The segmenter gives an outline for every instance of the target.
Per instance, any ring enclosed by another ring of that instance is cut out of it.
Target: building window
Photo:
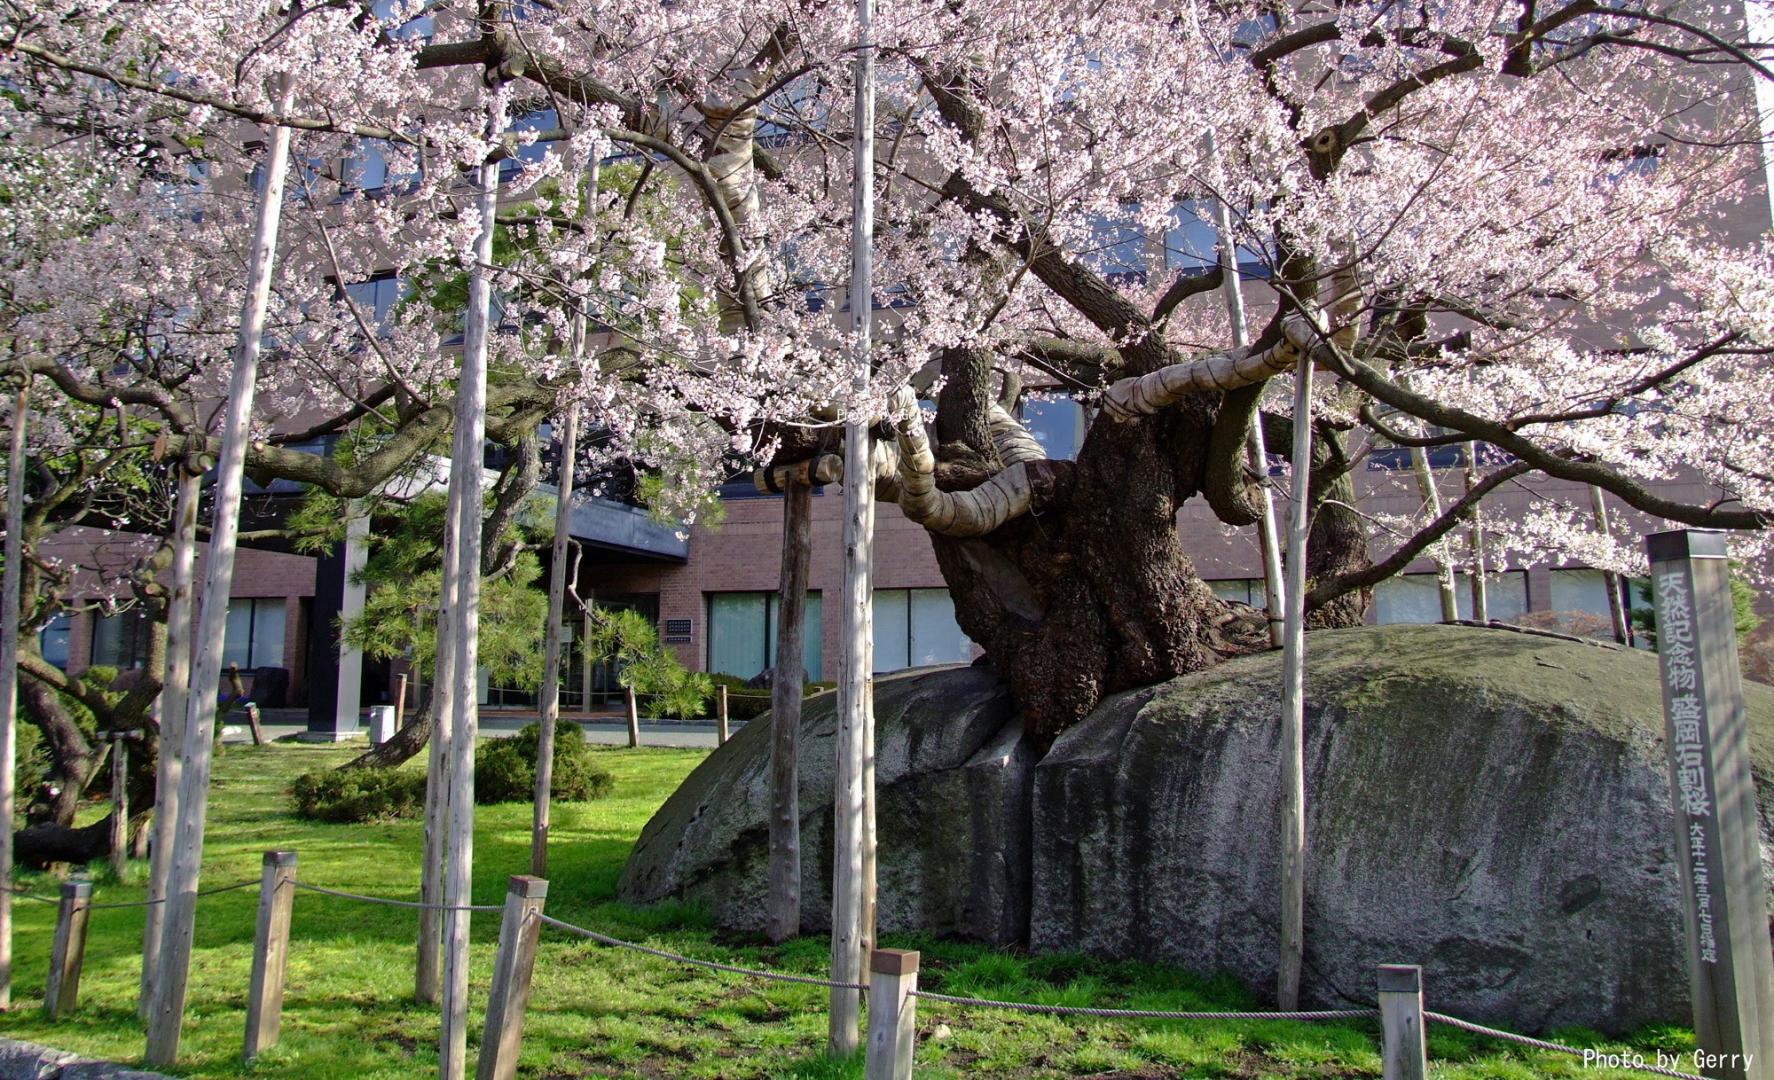
[[[924,589],[877,589],[874,594],[874,672],[883,672],[935,664],[971,662],[973,654],[972,643],[957,625],[951,593],[945,588]]]
[[[391,322],[393,308],[401,299],[405,291],[399,278],[393,274],[383,274],[368,280],[345,285],[344,291],[380,337],[387,335]]]
[[[499,163],[499,178],[501,183],[508,182],[526,168],[539,164],[544,161],[552,142],[539,140],[526,145],[517,145],[513,156],[502,159]],[[529,113],[515,121],[507,130],[514,133],[550,131],[560,126],[558,113],[552,108]]]
[[[1259,608],[1264,608],[1267,603],[1265,584],[1262,578],[1249,578],[1245,579],[1234,579],[1212,580],[1207,583],[1214,594],[1222,600],[1241,602]]]
[[[61,613],[53,617],[43,628],[40,633],[40,650],[45,661],[63,671],[67,670],[70,657],[70,646],[72,619],[67,613]]]
[[[1166,231],[1164,238],[1165,267],[1167,271],[1181,271],[1187,274],[1211,272],[1218,264],[1218,231],[1213,219],[1215,205],[1209,200],[1184,199],[1173,213],[1174,224]],[[1266,254],[1261,250],[1241,244],[1237,249],[1237,264],[1240,275],[1247,278],[1267,276]]]
[[[116,614],[100,616],[96,621],[91,658],[91,664],[126,670],[144,667],[147,658],[151,624],[141,611],[127,610]]]
[[[435,33],[435,18],[429,15],[419,15],[388,27],[387,32],[390,38],[397,41],[430,41]],[[376,18],[385,22],[394,23],[403,13],[419,9],[423,6],[406,0],[374,0],[372,11]]]
[[[708,617],[707,671],[727,674],[750,680],[775,663],[780,615],[780,598],[777,592],[707,593]],[[810,590],[806,597],[803,665],[809,681],[817,682],[823,679],[821,594]]]
[[[1377,623],[1431,623],[1442,621],[1438,575],[1431,573],[1412,573],[1387,579],[1374,587],[1375,615]],[[1527,611],[1527,581],[1525,571],[1490,573],[1486,578],[1486,604],[1488,618],[1507,622],[1518,621]],[[1470,573],[1455,573],[1455,588],[1459,618],[1473,619]]]
[[[1020,405],[1020,417],[1024,425],[1042,447],[1051,460],[1074,460],[1084,438],[1084,419],[1082,405],[1071,397],[1026,397]]]
[[[1139,212],[1139,204],[1124,205],[1122,215],[1093,215],[1090,224],[1091,234],[1088,248],[1082,253],[1085,264],[1114,284],[1125,285],[1143,284],[1148,277],[1147,236],[1134,219]]]
[[[341,178],[342,186],[362,192],[380,191],[387,185],[389,172],[385,143],[381,140],[361,139],[358,144],[356,152],[344,159]]]
[[[1557,627],[1575,635],[1612,640],[1614,631],[1607,580],[1603,570],[1589,568],[1551,569],[1548,614]],[[1622,601],[1628,613],[1632,609],[1630,591],[1621,579],[1624,594]]]
[[[223,663],[224,668],[236,663],[243,672],[265,667],[284,667],[285,600],[281,599],[233,598],[227,610]]]

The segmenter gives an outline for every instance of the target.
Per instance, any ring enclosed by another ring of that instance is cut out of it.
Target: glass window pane
[[[260,599],[253,602],[251,664],[252,668],[269,667],[283,667],[284,658],[285,601],[278,599]]]
[[[907,589],[875,590],[874,598],[873,670],[878,673],[900,670],[911,665],[909,654],[909,597]]]
[[[1410,574],[1388,579],[1374,588],[1376,619],[1380,624],[1440,622],[1441,616],[1439,585],[1435,574]]]
[[[92,663],[124,670],[141,667],[145,658],[147,638],[147,622],[140,613],[132,610],[115,615],[100,617],[95,630]]]
[[[821,594],[817,591],[808,591],[806,598],[803,656],[803,664],[807,680],[811,682],[821,681],[823,672],[822,639],[822,613]],[[776,662],[780,617],[780,593],[773,592],[768,594],[769,618],[769,656],[772,666]]]
[[[910,662],[912,666],[971,661],[972,657],[971,643],[956,622],[952,598],[947,589],[919,589],[910,591]]]
[[[41,651],[45,660],[52,665],[65,671],[68,665],[72,621],[69,615],[63,613],[55,616],[41,631]]]
[[[1225,579],[1207,582],[1213,593],[1221,599],[1241,602],[1260,607],[1265,603],[1261,579]]]
[[[729,674],[749,680],[761,673],[767,664],[766,619],[766,594],[760,592],[711,594],[709,598],[709,621],[708,668],[711,672]]]
[[[1602,570],[1586,569],[1551,570],[1551,609],[1556,612],[1582,612],[1607,618],[1612,618],[1605,579]]]
[[[226,614],[226,632],[222,662],[224,674],[230,664],[238,664],[243,671],[251,668],[250,644],[251,640],[253,601],[245,599],[231,601]]]
[[[1082,408],[1076,400],[1069,398],[1040,399],[1028,398],[1022,404],[1022,421],[1043,448],[1049,458],[1059,460],[1074,460],[1082,442],[1083,416]]]
[[[1491,573],[1486,575],[1486,604],[1488,618],[1508,622],[1518,621],[1527,611],[1527,579],[1524,571]],[[1459,578],[1460,611],[1463,618],[1473,618],[1469,574],[1461,574]]]

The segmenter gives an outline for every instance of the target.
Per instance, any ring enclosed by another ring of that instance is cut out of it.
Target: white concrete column
[[[347,622],[361,616],[364,610],[367,590],[359,577],[367,561],[370,522],[367,510],[354,501],[347,511],[352,515],[348,521],[344,557],[345,578],[339,618]],[[341,640],[338,653],[335,728],[336,738],[359,731],[361,709],[362,652]]]

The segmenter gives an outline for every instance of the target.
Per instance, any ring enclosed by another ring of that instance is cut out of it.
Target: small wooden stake
[[[916,1038],[915,992],[920,958],[920,952],[877,948],[871,953],[868,1028],[866,1045],[865,1080],[911,1080]]]
[[[1382,965],[1378,969],[1378,995],[1382,1026],[1383,1080],[1426,1080],[1427,1067],[1420,966]]]
[[[247,1015],[243,1060],[250,1063],[265,1049],[276,1044],[279,1039],[296,871],[296,852],[272,850],[264,853]]]
[[[628,744],[630,748],[638,748],[640,744],[640,733],[637,696],[633,687],[625,687],[625,693],[629,740]]]
[[[62,882],[50,969],[45,994],[45,1011],[50,1020],[57,1019],[77,1006],[80,979],[86,942],[92,887],[89,880]]]
[[[476,1076],[478,1080],[511,1080],[515,1076],[525,1014],[531,994],[532,978],[541,924],[538,918],[543,908],[549,883],[540,877],[514,876],[510,877]]]
[[[128,854],[127,744],[126,736],[121,732],[113,734],[112,767],[112,795],[113,809],[110,824],[110,861],[114,872],[120,879],[126,870]]]
[[[718,745],[724,745],[730,736],[729,729],[729,716],[728,687],[722,683],[718,688],[717,715],[717,733]]]

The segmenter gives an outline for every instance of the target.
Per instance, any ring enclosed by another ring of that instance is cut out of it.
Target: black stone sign
[[[1676,836],[1698,1049],[1692,1063],[1703,1075],[1731,1080],[1774,1080],[1774,980],[1747,722],[1735,640],[1735,623],[1724,534],[1686,529],[1647,537],[1653,584]]]

